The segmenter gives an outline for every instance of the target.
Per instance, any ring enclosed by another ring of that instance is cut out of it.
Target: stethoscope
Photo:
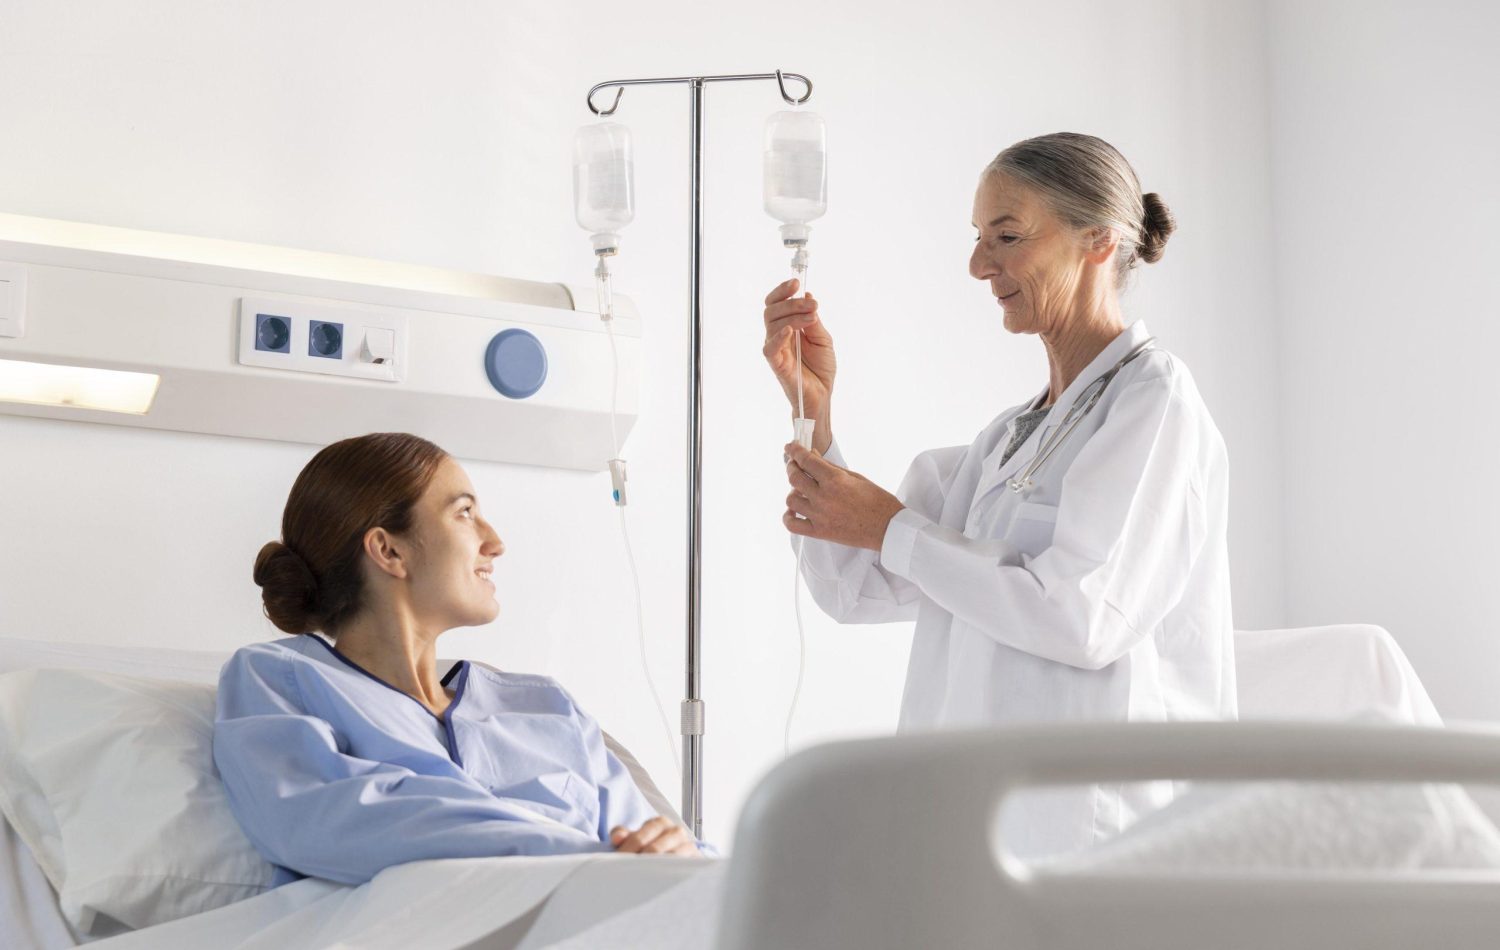
[[[1007,480],[1007,485],[1011,491],[1019,494],[1035,487],[1034,477],[1095,406],[1102,396],[1107,386],[1121,369],[1148,349],[1154,341],[1154,337],[1149,337],[1123,357],[1109,370],[1094,380],[1089,386],[1073,403],[1059,424],[1043,442],[1037,454],[1023,471]]]

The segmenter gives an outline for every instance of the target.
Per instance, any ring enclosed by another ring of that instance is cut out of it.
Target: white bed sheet
[[[1167,807],[1147,817],[1121,835],[1092,849],[1041,865],[1052,872],[1125,874],[1153,872],[1202,872],[1231,873],[1271,871],[1380,872],[1430,870],[1500,870],[1500,832],[1461,787],[1452,784],[1266,783],[1197,786]]]
[[[0,814],[0,946],[9,950],[62,950],[76,946],[77,942],[58,908],[57,896],[28,849]]]
[[[380,950],[457,950],[480,941],[491,950],[538,950],[569,938],[647,903],[687,880],[722,863],[717,859],[609,854],[526,858],[486,858],[416,862],[389,868],[357,888],[308,878],[228,907],[91,944],[101,950],[195,950],[205,947],[240,950],[301,950],[338,945]],[[673,921],[663,921],[664,928],[675,930]]]
[[[1418,675],[1390,632],[1373,624],[1342,624],[1303,628],[1236,631],[1235,652],[1240,720],[1250,721],[1299,720],[1333,721],[1360,719],[1436,727],[1443,722]]]

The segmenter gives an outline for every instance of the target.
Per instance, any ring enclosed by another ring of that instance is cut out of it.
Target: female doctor
[[[834,345],[813,297],[795,297],[795,280],[776,287],[766,299],[764,355],[794,406],[798,371],[804,377],[806,414],[817,422],[811,451],[790,443],[785,528],[805,541],[804,577],[817,604],[840,623],[917,621],[900,717],[901,731],[1054,721],[1227,719],[1237,714],[1227,544],[1228,465],[1225,447],[1186,366],[1152,338],[1143,321],[1127,324],[1118,298],[1132,268],[1158,260],[1175,223],[1158,194],[1142,195],[1134,170],[1112,146],[1090,135],[1058,133],[1022,141],[1001,152],[982,173],[974,201],[972,276],[989,284],[1009,333],[1039,335],[1049,358],[1049,379],[1034,399],[1004,411],[967,446],[934,449],[916,456],[895,496],[849,468],[833,436],[830,401],[835,375]],[[1110,836],[1172,797],[1170,782],[1147,785],[1077,787],[1027,793],[1005,809],[1003,829],[1008,848],[1024,858],[1069,851]],[[804,333],[802,366],[795,365],[792,333]]]

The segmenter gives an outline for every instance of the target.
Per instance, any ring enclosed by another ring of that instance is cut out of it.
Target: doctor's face
[[[410,552],[406,565],[410,604],[417,616],[441,630],[483,624],[494,620],[499,610],[492,574],[493,563],[506,549],[494,529],[482,516],[474,488],[462,466],[450,457],[442,462],[415,507],[413,525],[408,537]]]
[[[1064,222],[1053,214],[1038,194],[1003,174],[989,172],[982,177],[975,196],[972,223],[978,233],[969,266],[971,276],[987,282],[1004,313],[1004,328],[1013,333],[1054,333],[1061,329],[1082,299],[1087,265],[1082,244]]]

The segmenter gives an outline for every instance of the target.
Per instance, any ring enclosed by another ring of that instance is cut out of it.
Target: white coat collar
[[[1055,424],[1054,414],[1060,419],[1084,390],[1132,350],[1151,336],[1143,319],[1128,326],[1097,355],[1069,385],[1060,398],[1056,399],[1049,414],[1044,421],[1043,426]],[[1047,392],[1044,388],[1042,396]]]
[[[1067,388],[1060,399],[1055,400],[1048,413],[1027,440],[1027,444],[1045,439],[1052,428],[1059,425],[1073,403],[1084,390],[1133,349],[1151,336],[1143,319],[1128,326],[1097,355]],[[1015,412],[1007,422],[1005,439],[994,447],[997,453],[1013,439],[1017,421],[1021,415],[1037,406],[1044,400],[1050,388],[1049,383],[1021,409]],[[996,477],[1009,476],[1029,459],[1025,445],[1019,447],[999,468]]]

